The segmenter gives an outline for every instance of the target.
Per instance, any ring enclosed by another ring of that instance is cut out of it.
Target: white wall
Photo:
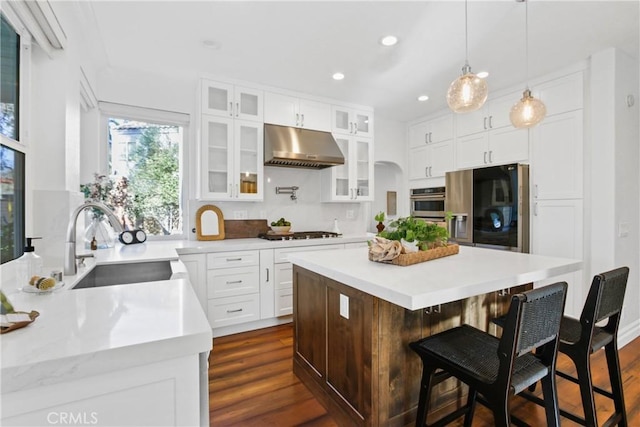
[[[638,285],[640,274],[640,196],[640,172],[638,167],[640,158],[640,137],[639,78],[640,72],[637,58],[632,58],[616,50],[615,61],[615,77],[616,85],[614,95],[615,121],[615,214],[614,223],[617,227],[614,247],[615,255],[615,266],[626,265],[631,269],[625,300],[626,302],[621,321],[621,342],[629,335],[640,335],[640,289]],[[627,96],[632,96],[635,101],[632,106],[628,105]],[[620,228],[628,228],[626,237]]]
[[[608,49],[592,55],[590,59],[588,109],[589,119],[585,120],[587,144],[585,169],[588,192],[586,199],[586,213],[585,223],[588,227],[585,240],[590,256],[589,270],[585,273],[585,279],[590,281],[593,275],[624,265],[631,269],[620,328],[620,341],[622,345],[640,334],[640,292],[638,288],[640,261],[640,178],[638,167],[640,156],[638,145],[640,140],[638,104],[628,107],[626,97],[631,94],[638,99],[638,58],[631,58],[616,49]],[[626,232],[622,232],[621,228],[626,228]]]
[[[30,106],[31,160],[34,172],[27,177],[33,189],[33,225],[32,234],[43,238],[35,249],[44,259],[45,265],[58,267],[62,266],[66,226],[71,212],[83,199],[79,197],[80,171],[81,117],[80,94],[80,68],[83,67],[92,77],[94,69],[92,48],[86,44],[86,39],[77,19],[77,5],[70,2],[51,2],[54,11],[67,36],[67,43],[64,50],[54,51],[50,58],[36,45],[32,51],[31,95]],[[91,78],[90,84],[96,84]]]

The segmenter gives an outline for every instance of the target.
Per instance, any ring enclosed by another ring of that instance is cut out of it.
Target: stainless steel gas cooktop
[[[304,232],[281,233],[274,233],[272,232],[262,233],[257,236],[260,238],[270,240],[288,240],[311,239],[318,239],[335,238],[340,236],[336,233],[332,232],[320,231],[302,231]]]

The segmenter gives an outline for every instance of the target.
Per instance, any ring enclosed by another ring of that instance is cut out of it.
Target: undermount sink
[[[172,274],[171,261],[154,261],[152,262],[131,263],[98,265],[88,274],[75,285],[73,289],[77,289],[126,284],[156,281],[169,280]]]

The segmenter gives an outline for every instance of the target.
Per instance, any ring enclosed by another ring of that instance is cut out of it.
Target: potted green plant
[[[434,223],[428,222],[410,216],[405,218],[400,218],[390,223],[388,229],[379,233],[380,236],[390,240],[397,240],[403,242],[403,245],[410,251],[412,246],[419,250],[426,250],[447,245],[449,234],[447,229]]]
[[[378,233],[382,232],[385,228],[385,226],[383,223],[383,222],[385,219],[385,213],[382,211],[379,212],[379,213],[374,216],[375,221],[378,221],[378,224],[376,226]]]

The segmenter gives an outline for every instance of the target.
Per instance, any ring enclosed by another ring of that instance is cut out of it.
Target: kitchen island
[[[468,247],[460,247],[460,254],[404,267],[368,261],[367,248],[349,249],[331,253],[313,252],[290,255],[294,270],[294,372],[324,405],[340,425],[406,425],[415,420],[422,366],[419,358],[408,348],[408,343],[463,323],[488,331],[490,319],[505,312],[509,303],[509,294],[531,287],[530,283],[581,269],[582,261]],[[432,408],[437,409],[457,403],[465,391],[455,380],[450,379],[439,384],[433,394]]]

